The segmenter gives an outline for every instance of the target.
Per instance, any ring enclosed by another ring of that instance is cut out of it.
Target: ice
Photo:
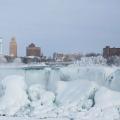
[[[7,63],[7,62],[6,58],[2,55],[0,55],[0,64],[4,64]]]
[[[27,87],[24,80],[24,77],[14,75],[12,76],[6,77],[2,82],[2,83],[4,94],[0,99],[0,114],[2,115],[6,114],[7,115],[14,115],[20,108],[28,103],[28,100],[26,92]]]
[[[54,93],[53,93],[49,91],[45,90],[46,89],[40,86],[42,85],[33,85],[29,88],[28,93],[31,100],[32,101],[39,101],[40,100],[42,105],[47,105],[51,104],[55,101],[55,97]]]
[[[95,66],[96,65],[106,65],[107,64],[107,60],[104,58],[102,57],[104,56],[99,56],[95,57],[82,57],[81,60],[76,62],[78,64],[76,65],[85,66],[91,65],[89,66],[93,65]]]
[[[114,91],[104,87],[102,87],[99,89],[100,90],[96,92],[95,99],[95,103],[96,101],[95,107],[102,108],[102,109],[105,108],[112,107],[113,106],[120,105],[120,92]]]
[[[60,72],[57,70],[51,70],[48,83],[47,88],[48,90],[53,91],[55,92],[57,88],[57,82],[60,81]]]
[[[49,73],[49,69],[46,69],[42,70],[36,70],[38,71],[34,70],[26,70],[25,73],[26,82],[29,86],[35,84],[39,84],[44,87],[46,87],[48,82],[50,71]]]
[[[60,94],[60,91],[58,91],[59,95],[58,93],[57,96],[56,100],[57,102],[62,104],[71,103],[74,101],[74,102],[78,102],[83,99],[83,100],[88,99],[91,93],[89,92],[91,91],[95,88],[96,90],[98,86],[96,85],[92,82],[85,80],[74,80],[76,81],[71,81],[66,83],[66,88],[65,86],[64,91],[63,89]]]
[[[40,85],[32,85],[28,90],[28,95],[30,99],[31,103],[30,101],[30,106],[32,109],[29,114],[30,116],[34,116],[42,118],[47,117],[49,118],[51,115],[51,117],[55,116],[55,117],[57,116],[55,112],[51,112],[55,109],[55,103],[54,105],[55,100],[55,96],[54,93],[53,93],[49,91],[48,91]]]
[[[0,85],[0,115],[4,115],[7,117],[0,117],[0,119],[7,119],[16,120],[23,119],[21,120],[28,119],[35,120],[39,119],[48,120],[46,119],[57,120],[88,120],[119,120],[120,116],[120,81],[120,68],[111,66],[111,67],[104,65],[85,65],[85,66],[77,64],[73,64],[66,67],[65,66],[61,67],[51,67],[45,66],[44,68],[40,69],[31,66],[30,69],[23,69],[28,67],[26,66],[18,67],[14,68],[9,66],[10,69],[1,67],[0,70],[0,80],[1,78]]]
[[[32,85],[28,90],[28,94],[31,100],[32,101],[36,101],[40,99],[42,93],[43,94],[44,94],[44,90],[45,91],[43,86],[42,86],[38,84],[34,85]]]
[[[117,69],[109,75],[106,79],[106,83],[109,87],[111,89],[118,91],[120,91],[120,68]]]
[[[15,64],[22,64],[22,62],[21,58],[15,58],[13,62]]]
[[[35,118],[23,117],[0,117],[0,120],[41,120],[39,118]],[[71,120],[68,118],[44,118],[46,119],[41,119],[44,120]]]

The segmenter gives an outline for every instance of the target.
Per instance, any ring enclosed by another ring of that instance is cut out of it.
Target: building
[[[28,56],[41,57],[41,48],[40,47],[36,47],[34,43],[31,43],[26,49],[26,55]]]
[[[81,54],[79,53],[77,53],[65,54],[61,53],[54,53],[53,56],[54,61],[61,62],[66,62],[80,60],[81,58]]]
[[[3,55],[3,40],[0,36],[0,55]]]
[[[107,58],[113,56],[120,56],[120,48],[117,48],[113,47],[115,48],[110,48],[110,46],[105,46],[107,47],[103,48],[103,57]]]
[[[54,53],[53,55],[53,59],[56,61],[63,61],[64,55],[63,53]]]
[[[9,50],[10,48],[9,53],[12,58],[13,57],[17,57],[17,44],[16,39],[17,38],[13,37],[10,42],[10,46]]]

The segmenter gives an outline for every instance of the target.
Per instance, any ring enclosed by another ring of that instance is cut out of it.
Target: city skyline
[[[92,1],[86,0],[74,0],[76,1],[68,0],[65,1],[61,0],[56,1],[54,0],[48,1],[50,0],[43,1],[39,0],[33,1],[27,1],[29,0],[23,1],[24,0],[19,1],[13,0],[9,1],[5,0],[0,2],[0,13],[1,17],[0,26],[0,36],[3,37],[4,46],[8,46],[9,46],[9,42],[12,36],[15,36],[17,40],[19,52],[18,53],[19,56],[25,56],[26,46],[30,43],[34,43],[40,46],[45,55],[50,56],[55,52],[60,52],[71,53],[78,52],[85,53],[92,52],[101,53],[102,48],[107,45],[118,47],[120,47],[120,23],[119,25],[120,17],[120,7],[119,9],[120,1],[118,0],[115,1],[111,0],[97,0],[99,1],[91,0]],[[8,47],[4,48],[4,53],[8,53],[9,49]]]
[[[32,50],[30,54],[37,54],[37,56],[41,56],[43,55],[47,57],[52,57],[55,53],[67,55],[72,54],[70,55],[74,54],[73,55],[77,54],[84,55],[90,55],[88,54],[92,55],[92,54],[96,55],[100,55],[100,54],[104,56],[103,53],[104,55],[104,49],[109,47],[110,48],[111,46],[111,49],[115,49],[116,52],[112,52],[115,54],[117,54],[118,51],[118,55],[119,53],[119,51],[120,47],[106,45],[106,46],[103,47],[105,48],[101,48],[101,51],[103,52],[99,52],[99,53],[95,51],[91,52],[87,52],[83,54],[83,53],[75,51],[73,52],[67,52],[69,53],[62,51],[64,52],[54,51],[53,52],[51,55],[52,56],[46,56],[44,53],[44,51],[41,51],[41,46],[39,46],[34,43],[33,42],[29,43],[28,44],[25,48],[25,55],[18,55],[18,53],[23,47],[21,49],[18,43],[17,44],[17,40],[15,36],[13,37],[11,37],[11,39],[8,44],[9,44],[8,46],[4,46],[3,41],[4,41],[2,37],[0,37],[0,55],[4,55],[18,57],[22,57],[29,56],[28,53],[27,49],[30,47],[33,47],[33,52]],[[6,54],[4,51],[4,47],[5,48],[7,47],[9,48]],[[36,51],[36,48],[38,50]],[[38,52],[39,53],[35,53],[37,52]]]

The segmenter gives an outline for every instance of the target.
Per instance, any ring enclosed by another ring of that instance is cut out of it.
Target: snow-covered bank
[[[15,69],[15,71],[11,72],[7,75],[7,73],[2,77],[0,84],[0,115],[12,116],[13,117],[16,116],[15,120],[19,119],[23,118],[30,119],[50,119],[54,120],[55,119],[59,120],[59,119],[63,120],[65,119],[72,120],[70,119],[81,120],[111,120],[117,119],[119,120],[120,116],[120,81],[120,68],[116,67],[100,66],[101,65],[93,66],[87,66],[71,65],[67,67],[58,68],[54,69],[48,67],[41,70],[19,70]],[[3,120],[7,118],[2,117]],[[1,71],[2,74],[2,68]]]

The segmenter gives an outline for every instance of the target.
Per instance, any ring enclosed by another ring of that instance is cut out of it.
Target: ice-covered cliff
[[[74,119],[83,120],[81,119],[88,120],[110,120],[119,119],[120,117],[120,67],[110,67],[101,65],[97,65],[83,66],[76,64],[74,64],[67,67],[62,67],[56,68],[46,67],[43,69],[38,70],[34,69],[27,70],[19,69],[5,69],[1,68],[0,71],[1,72],[0,77],[1,81],[0,82],[0,115],[9,116],[25,117],[36,118],[41,118],[45,119],[49,118],[56,119]]]

